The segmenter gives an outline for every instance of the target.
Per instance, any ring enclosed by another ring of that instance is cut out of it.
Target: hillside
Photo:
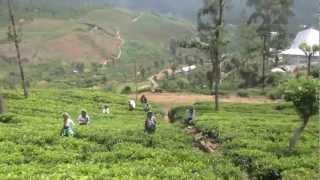
[[[182,37],[188,35],[191,31],[191,24],[182,21],[174,20],[148,13],[141,14],[122,9],[107,7],[102,8],[96,8],[82,14],[75,18],[62,18],[34,16],[27,19],[23,15],[18,17],[19,21],[24,20],[21,24],[22,36],[22,56],[32,61],[36,61],[40,59],[63,59],[71,61],[81,61],[100,62],[118,55],[121,42],[118,37],[118,33],[128,45],[123,47],[123,52],[130,51],[132,41],[139,43],[148,48],[160,49],[161,51],[165,51],[170,37]],[[2,42],[0,45],[0,52],[3,56],[10,57],[14,55],[12,45],[5,42],[7,31],[7,26],[3,26],[0,30],[0,38]],[[140,57],[151,56],[150,51],[142,51]],[[157,60],[159,57],[152,56]]]
[[[42,82],[46,83],[53,82],[72,85],[76,83],[86,87],[89,81],[89,86],[95,85],[98,83],[90,83],[99,79],[99,86],[104,86],[105,82],[112,79],[112,88],[120,83],[133,81],[134,75],[134,66],[136,61],[138,71],[142,68],[147,69],[146,76],[156,72],[168,63],[169,55],[169,41],[171,37],[180,38],[190,35],[192,31],[192,24],[188,22],[171,18],[163,17],[159,15],[145,12],[135,12],[124,9],[103,6],[101,7],[93,7],[74,9],[63,8],[65,9],[48,10],[44,7],[38,11],[33,11],[17,8],[16,12],[19,23],[19,34],[22,38],[21,47],[22,56],[27,78],[32,85],[36,85]],[[3,18],[0,22],[3,26],[0,26],[0,69],[7,69],[0,72],[0,81],[4,82],[5,86],[16,87],[18,75],[15,70],[15,50],[13,44],[7,40],[8,27],[8,22]],[[7,16],[6,11],[1,11],[0,14]],[[77,75],[71,72],[82,72]],[[155,63],[160,64],[160,66],[154,66]]]

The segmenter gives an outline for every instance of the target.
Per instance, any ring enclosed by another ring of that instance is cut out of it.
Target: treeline
[[[148,11],[161,14],[166,15],[177,17],[184,18],[196,21],[195,15],[200,7],[202,6],[202,1],[196,0],[188,0],[188,3],[185,3],[185,0],[134,0],[136,1],[128,0],[67,0],[69,1],[61,0],[57,0],[53,1],[47,0],[15,0],[17,6],[33,8],[40,8],[43,10],[50,11],[54,10],[59,11],[65,10],[66,8],[71,9],[87,6],[93,6],[108,5],[127,8],[135,10],[139,10]],[[304,1],[298,0],[294,0],[294,16],[291,17],[290,22],[292,24],[304,24],[309,25],[311,24],[316,25],[317,21],[317,14],[316,14],[319,10],[319,0],[310,0]],[[240,22],[249,14],[252,12],[252,8],[247,6],[247,0],[230,0],[226,2],[229,12],[225,19],[229,23],[236,24]],[[6,0],[0,0],[0,7],[5,5]],[[255,0],[258,2],[259,0]]]

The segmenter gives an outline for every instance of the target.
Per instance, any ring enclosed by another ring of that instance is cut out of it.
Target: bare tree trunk
[[[215,64],[213,69],[215,70],[215,84],[214,88],[215,92],[215,110],[218,111],[219,109],[219,88],[221,76],[220,61],[220,45],[221,27],[223,24],[223,16],[224,4],[224,0],[219,0],[219,11],[218,22],[217,26],[218,28],[215,33],[216,39],[216,41],[214,49],[214,56]]]
[[[138,90],[137,75],[137,62],[135,58],[135,62],[133,63],[135,63],[134,70],[135,76],[134,74],[135,80],[135,100],[137,103],[138,99]]]
[[[21,55],[20,50],[18,37],[16,29],[16,25],[14,16],[11,3],[11,0],[6,1],[8,2],[9,15],[11,22],[13,33],[14,42],[16,50],[17,56],[17,61],[20,72],[20,74],[22,82],[22,87],[24,92],[24,96],[27,98],[28,97],[28,93],[26,85],[25,80],[24,72],[21,60]]]
[[[0,96],[0,114],[4,113],[5,110],[4,105],[4,100],[2,96]]]
[[[265,33],[263,36],[263,53],[262,68],[262,89],[264,93],[265,90],[265,71],[266,67],[265,69],[267,54],[267,38]]]
[[[308,59],[307,70],[307,76],[310,76],[311,74],[311,61],[312,55],[308,55]]]
[[[308,118],[304,119],[300,127],[295,130],[293,135],[290,140],[289,145],[289,151],[292,151],[295,147],[303,131],[307,125],[308,123],[308,119],[306,119]]]

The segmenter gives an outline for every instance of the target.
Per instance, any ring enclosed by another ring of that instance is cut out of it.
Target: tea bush
[[[297,147],[294,152],[288,152],[288,148],[289,140],[294,130],[300,122],[299,118],[291,104],[282,103],[278,104],[255,105],[237,104],[222,104],[222,109],[218,112],[214,112],[211,103],[203,103],[195,105],[197,116],[194,126],[209,134],[214,134],[218,139],[221,144],[221,150],[224,156],[231,159],[234,164],[247,172],[252,179],[319,179],[319,148],[318,135],[320,126],[316,119],[318,115],[310,123],[303,134]],[[176,109],[178,120],[182,121],[185,115],[186,106]]]
[[[203,153],[192,146],[192,138],[186,135],[179,125],[172,125],[161,120],[160,115],[157,131],[154,135],[148,135],[143,132],[143,127],[145,115],[140,104],[136,111],[129,112],[127,106],[127,96],[90,90],[66,90],[62,89],[56,90],[40,89],[31,91],[30,98],[25,99],[13,91],[3,92],[8,102],[8,109],[18,123],[0,123],[0,179],[211,179],[244,179],[247,175],[233,164],[231,160],[220,153],[210,155]],[[92,119],[92,123],[88,126],[76,126],[74,138],[63,138],[58,135],[62,124],[61,113],[67,111],[75,121],[83,107],[87,110]],[[105,115],[100,112],[102,104],[108,104],[111,108],[111,114]],[[158,112],[158,109],[153,109]]]
[[[4,114],[0,115],[0,123],[17,123],[17,121],[16,117],[12,114],[6,113],[8,114]]]

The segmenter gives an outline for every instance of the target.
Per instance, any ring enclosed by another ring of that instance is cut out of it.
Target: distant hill
[[[18,18],[22,23],[22,56],[32,61],[42,59],[64,59],[74,61],[87,61],[100,62],[106,59],[115,58],[119,55],[121,44],[123,43],[122,51],[131,53],[129,49],[136,48],[132,46],[141,46],[141,52],[131,52],[134,53],[140,53],[141,58],[147,56],[156,59],[160,58],[147,53],[154,51],[166,51],[168,42],[171,37],[183,37],[189,35],[192,31],[192,24],[185,21],[181,21],[160,16],[160,15],[148,13],[138,13],[123,9],[108,7],[103,7],[85,11],[80,15],[76,17],[70,16],[65,18],[41,15],[23,16],[20,12]],[[14,50],[9,42],[6,41],[7,25],[0,27],[0,54],[9,57],[14,56]]]

